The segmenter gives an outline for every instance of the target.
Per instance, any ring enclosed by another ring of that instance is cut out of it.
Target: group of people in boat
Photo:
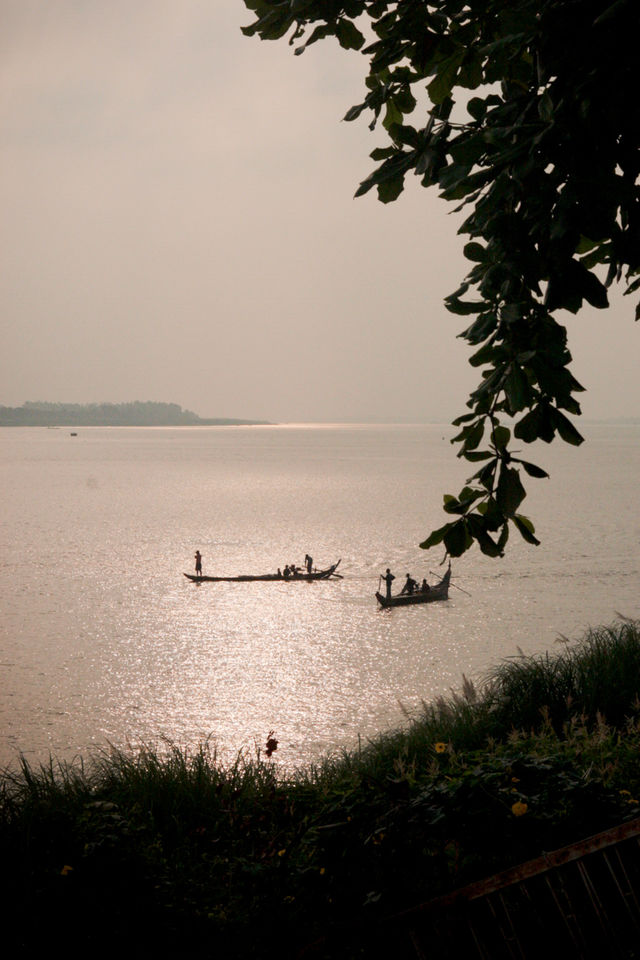
[[[313,571],[313,559],[309,554],[305,554],[304,563],[304,568],[294,564],[287,564],[284,569],[278,568],[277,572],[278,576],[284,579],[288,579],[293,576],[299,575],[304,573],[311,574]],[[196,576],[202,576],[202,556],[199,550],[195,551],[195,572]]]
[[[412,595],[418,592],[425,593],[429,592],[430,587],[425,578],[423,578],[421,585],[407,573],[405,581],[399,595]],[[391,598],[391,592],[392,584],[395,578],[388,567],[385,574],[381,575],[381,579],[386,583],[386,597]]]
[[[285,579],[305,573],[310,575],[313,571],[313,559],[309,554],[305,554],[304,564],[306,565],[303,568],[294,564],[289,564],[285,566],[284,570],[278,569],[278,575]]]

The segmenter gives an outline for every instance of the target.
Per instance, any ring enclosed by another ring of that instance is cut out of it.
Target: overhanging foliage
[[[583,389],[570,372],[566,330],[554,316],[562,309],[576,314],[585,302],[602,309],[608,306],[607,290],[614,281],[624,281],[628,295],[640,289],[640,124],[635,106],[637,87],[635,64],[640,11],[637,0],[395,0],[243,0],[256,18],[243,32],[272,40],[287,35],[297,54],[316,41],[333,35],[344,49],[361,50],[369,62],[365,98],[346,112],[346,121],[369,113],[371,129],[382,126],[387,143],[371,152],[377,167],[359,186],[356,197],[374,188],[384,204],[399,197],[409,172],[469,213],[460,230],[470,238],[463,251],[472,266],[460,288],[445,299],[447,309],[472,321],[460,335],[477,349],[469,363],[480,368],[481,380],[467,402],[468,412],[456,419],[458,455],[478,466],[459,496],[445,495],[444,509],[453,519],[424,539],[424,549],[443,543],[450,556],[461,556],[475,541],[488,556],[501,556],[512,524],[529,544],[538,544],[532,523],[518,511],[526,494],[521,476],[547,477],[543,469],[514,455],[513,442],[552,441],[556,435],[572,445],[583,441],[568,415],[581,414],[575,394]],[[455,95],[466,103],[456,110]]]

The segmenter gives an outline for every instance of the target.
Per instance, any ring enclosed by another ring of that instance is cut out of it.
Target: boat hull
[[[205,582],[309,582],[329,579],[333,577],[340,562],[340,560],[328,568],[310,573],[306,573],[294,574],[287,577],[281,574],[248,575],[244,575],[232,577],[218,576],[207,576],[184,573],[185,577],[192,582],[198,583]]]

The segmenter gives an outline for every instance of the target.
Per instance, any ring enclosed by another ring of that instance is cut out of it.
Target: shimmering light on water
[[[552,472],[551,481],[531,482],[530,511],[544,542],[537,550],[514,541],[504,561],[494,563],[474,554],[455,563],[456,581],[448,603],[379,612],[373,595],[380,574],[389,564],[401,580],[408,570],[422,578],[441,559],[415,546],[431,527],[442,523],[441,493],[456,492],[469,471],[454,458],[443,427],[292,426],[257,428],[81,429],[76,439],[63,430],[0,430],[0,475],[4,496],[0,581],[1,615],[0,763],[10,762],[21,749],[30,759],[69,758],[94,746],[157,741],[163,736],[188,747],[211,735],[224,757],[263,742],[272,728],[281,743],[275,758],[284,769],[308,761],[403,721],[403,711],[459,685],[462,673],[475,678],[503,656],[552,648],[559,634],[579,635],[587,625],[610,621],[617,612],[637,616],[640,525],[637,507],[640,431],[639,427],[592,428],[590,441],[581,448],[542,448],[537,459]],[[202,550],[206,573],[269,572],[310,552],[323,567],[342,557],[342,580],[314,583],[191,584],[181,574],[192,569],[194,548]]]

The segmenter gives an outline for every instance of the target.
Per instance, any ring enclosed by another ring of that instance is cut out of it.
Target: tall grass
[[[522,656],[499,665],[487,676],[485,699],[498,727],[503,733],[510,728],[538,729],[547,717],[558,734],[572,717],[584,717],[588,723],[596,723],[599,714],[611,726],[619,728],[638,712],[640,688],[640,626],[637,621],[621,620],[613,626],[589,630],[583,640],[556,655]]]

